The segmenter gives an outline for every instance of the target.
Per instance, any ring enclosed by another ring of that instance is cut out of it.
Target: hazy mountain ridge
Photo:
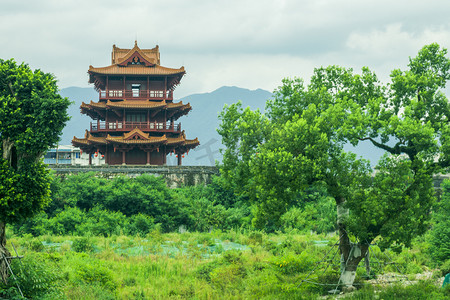
[[[223,109],[225,103],[229,105],[238,101],[242,101],[243,107],[249,106],[250,108],[264,110],[266,101],[272,97],[272,93],[261,89],[251,90],[243,88],[225,86],[209,93],[204,93],[194,94],[178,99],[184,103],[191,103],[192,109],[188,115],[182,117],[177,121],[181,122],[182,130],[184,130],[188,139],[198,138],[201,145],[188,153],[183,160],[183,165],[214,165],[215,160],[221,161],[221,156],[219,152],[220,144],[221,139],[216,130],[219,125],[218,113]],[[80,106],[82,102],[89,103],[91,100],[98,101],[98,93],[92,88],[69,87],[61,90],[60,95],[67,97],[74,103],[69,107],[68,111],[71,118],[63,132],[60,144],[64,145],[71,144],[71,140],[75,136],[80,138],[84,137],[85,130],[90,128],[91,118],[80,113]],[[375,148],[369,141],[361,143],[355,148],[350,145],[345,146],[345,150],[352,151],[370,160],[374,166],[383,152],[381,149]],[[167,159],[168,165],[176,165],[176,157],[168,155]]]
[[[185,132],[188,139],[198,138],[200,142],[200,146],[190,152],[183,160],[183,165],[210,165],[214,164],[214,160],[220,160],[219,148],[221,139],[216,130],[219,124],[218,114],[223,108],[225,104],[231,104],[241,100],[244,107],[249,106],[253,109],[257,109],[264,110],[265,103],[273,95],[269,92],[261,89],[253,90],[243,88],[225,86],[209,93],[204,93],[194,94],[184,97],[178,100],[191,104],[192,109],[187,116],[183,116],[178,120],[181,124],[182,128]],[[69,87],[61,90],[60,95],[67,97],[73,102],[69,107],[68,112],[71,118],[63,131],[60,144],[70,144],[73,137],[84,137],[85,130],[90,128],[91,118],[81,113],[79,108],[82,102],[89,103],[91,100],[98,101],[98,93],[92,88]],[[175,164],[175,157],[168,155],[168,164]]]

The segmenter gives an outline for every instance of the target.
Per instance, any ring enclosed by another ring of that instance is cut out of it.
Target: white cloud
[[[142,48],[152,48],[156,43],[160,45],[162,64],[169,67],[185,66],[188,72],[176,94],[180,97],[190,93],[207,91],[225,85],[235,85],[250,88],[261,88],[272,90],[287,76],[298,76],[307,79],[315,66],[338,64],[357,69],[365,64],[386,76],[391,68],[405,66],[408,56],[414,56],[422,45],[434,41],[448,47],[450,24],[447,14],[450,9],[450,0],[421,1],[417,0],[379,1],[335,0],[300,1],[292,0],[198,0],[194,1],[176,0],[134,0],[124,1],[112,0],[86,1],[34,0],[10,1],[0,0],[0,35],[1,41],[0,58],[13,58],[57,75],[61,87],[74,86],[87,86],[87,70],[90,65],[105,66],[110,64],[110,52],[113,43],[122,48],[132,47],[136,38]]]

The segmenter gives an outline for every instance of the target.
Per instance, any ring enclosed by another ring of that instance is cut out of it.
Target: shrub
[[[81,238],[76,238],[73,242],[71,247],[73,251],[78,252],[91,252],[93,249],[93,245],[89,238],[87,237],[79,237]]]
[[[87,213],[87,219],[83,223],[78,226],[77,230],[80,235],[84,235],[90,233],[97,236],[101,235],[106,237],[115,234],[120,234],[123,229],[128,225],[128,221],[125,215],[120,212],[115,212],[106,210],[99,207],[95,207]]]
[[[450,273],[450,258],[446,260],[439,268],[441,270],[442,276],[446,276],[445,275]]]
[[[17,281],[12,278],[11,277],[6,287],[0,280],[0,297],[3,297],[7,299],[22,299],[19,292],[16,287],[16,284],[18,284],[26,298],[40,299],[44,298],[47,294],[60,295],[56,298],[61,298],[61,284],[62,276],[61,272],[58,272],[57,267],[53,261],[49,258],[51,254],[43,253],[38,253],[28,252],[26,256],[21,261],[15,260],[12,261],[12,268],[16,277]]]
[[[292,207],[280,217],[281,226],[285,231],[291,228],[294,228],[303,231],[314,231],[318,233],[327,233],[336,230],[336,205],[334,199],[323,194],[317,191],[316,192],[310,191],[305,200],[299,202],[303,204],[299,207]]]
[[[435,211],[433,215],[433,219],[434,224],[431,231],[431,245],[430,249],[433,257],[439,264],[443,262],[450,257],[450,180],[445,180],[441,185],[443,189],[443,194],[440,201],[436,206]]]
[[[37,236],[45,234],[51,231],[49,222],[47,214],[44,212],[42,212],[31,218],[28,218],[21,222],[14,225],[13,228],[14,232],[21,235],[26,234],[32,234],[33,236]]]
[[[387,287],[376,293],[377,299],[426,299],[441,300],[447,299],[450,295],[450,289],[441,289],[435,285],[431,282],[427,281],[419,281],[418,283],[411,285],[407,286],[397,285],[391,285]],[[360,291],[358,291],[351,295],[345,298],[348,299],[373,299],[373,295],[375,294],[374,288],[370,286],[365,287]]]
[[[101,261],[92,259],[85,261],[81,261],[77,263],[74,280],[83,282],[90,285],[97,285],[108,290],[113,291],[117,288],[117,283],[113,276],[113,272],[106,267],[104,265]]]
[[[142,236],[144,236],[150,232],[154,227],[154,218],[144,214],[138,214],[130,217],[129,221],[128,230],[127,230],[129,234],[134,235],[138,234]]]
[[[68,235],[72,235],[77,233],[77,229],[86,219],[86,214],[77,207],[65,207],[65,209],[58,213],[55,217],[50,219],[49,223],[49,227],[51,227],[53,233],[55,234]]]
[[[241,282],[240,278],[241,279],[246,276],[246,268],[241,264],[236,264],[234,263],[229,265],[225,265],[215,268],[210,274],[211,284],[219,288],[224,289],[229,285]]]
[[[285,275],[295,275],[309,270],[313,268],[314,262],[314,258],[305,251],[299,255],[295,255],[291,253],[281,257],[277,257],[273,258],[272,263],[276,268],[279,272]]]

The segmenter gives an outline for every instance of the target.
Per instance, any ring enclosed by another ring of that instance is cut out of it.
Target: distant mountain
[[[190,103],[193,109],[188,115],[179,119],[188,139],[192,139],[198,137],[201,145],[188,153],[183,160],[183,165],[214,165],[215,160],[221,161],[221,156],[219,152],[221,145],[221,139],[216,130],[219,125],[218,113],[223,110],[224,104],[231,104],[241,100],[244,108],[248,106],[253,110],[257,109],[264,110],[265,102],[272,97],[271,93],[262,89],[252,90],[236,87],[229,87],[225,86],[209,93],[195,94],[179,99],[185,103]],[[79,108],[82,102],[98,101],[98,93],[92,88],[69,87],[61,90],[60,95],[67,97],[74,103],[69,107],[69,114],[71,118],[63,132],[62,138],[60,144],[64,145],[70,144],[73,137],[84,137],[85,130],[89,128],[91,120],[88,116],[81,114]],[[366,141],[362,143],[355,148],[350,145],[345,146],[346,150],[351,151],[370,160],[374,166],[384,152]],[[176,165],[176,157],[168,155],[167,162],[170,165]]]
[[[70,88],[65,88],[60,91],[60,95],[64,97],[68,97],[72,102],[68,109],[68,113],[71,117],[63,131],[60,143],[62,145],[69,145],[74,136],[81,138],[84,137],[85,130],[89,128],[92,119],[85,115],[80,113],[80,106],[82,102],[88,103],[92,100],[94,101],[98,101],[98,93],[92,88],[68,87]]]
[[[214,165],[215,160],[221,161],[221,156],[218,149],[222,146],[220,137],[216,130],[220,123],[218,118],[219,112],[221,112],[225,104],[229,105],[235,103],[240,100],[245,108],[248,106],[253,110],[257,109],[264,110],[266,101],[272,97],[271,93],[262,89],[252,90],[236,87],[222,87],[210,93],[195,94],[179,99],[185,103],[190,103],[192,107],[192,111],[186,116],[180,119],[182,126],[186,133],[187,139],[198,137],[200,141],[200,145],[192,151],[185,157],[184,164],[189,165]]]
[[[210,93],[195,94],[179,99],[185,103],[190,103],[193,109],[188,115],[179,119],[188,139],[192,139],[196,137],[200,140],[200,146],[190,152],[183,160],[183,165],[214,165],[214,160],[222,160],[219,151],[221,137],[215,132],[219,124],[218,114],[223,108],[225,104],[231,104],[241,100],[244,107],[250,106],[253,109],[264,109],[266,101],[271,98],[272,94],[262,89],[252,90],[236,87],[222,87]],[[71,118],[63,131],[60,144],[64,145],[70,144],[73,137],[84,137],[85,130],[89,128],[91,120],[88,116],[80,113],[80,106],[82,102],[89,103],[91,100],[98,101],[98,93],[92,88],[69,87],[61,90],[60,95],[67,97],[74,103],[67,109]],[[167,156],[168,165],[172,165],[176,164],[176,160],[174,156]]]

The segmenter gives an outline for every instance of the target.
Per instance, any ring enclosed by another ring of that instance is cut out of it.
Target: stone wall
[[[96,166],[83,166],[61,165],[49,165],[49,167],[59,175],[83,172],[88,172],[92,171],[97,172],[102,176],[109,177],[120,175],[126,175],[131,177],[135,177],[142,174],[149,174],[157,176],[163,176],[171,189],[185,185],[187,186],[203,184],[209,184],[213,175],[219,175],[219,171],[217,167],[205,166],[110,166],[106,165]],[[438,175],[434,176],[434,186],[439,196],[442,192],[440,186],[443,180],[450,178],[449,174],[444,175]]]
[[[109,166],[105,165],[99,166],[83,166],[61,165],[49,165],[49,168],[55,171],[57,175],[61,176],[83,172],[97,172],[101,176],[108,177],[112,177],[120,175],[125,175],[131,177],[135,177],[144,174],[149,174],[157,176],[162,176],[166,180],[168,187],[173,188],[184,186],[207,184],[211,183],[212,176],[219,175],[219,171],[217,167],[205,166]]]

